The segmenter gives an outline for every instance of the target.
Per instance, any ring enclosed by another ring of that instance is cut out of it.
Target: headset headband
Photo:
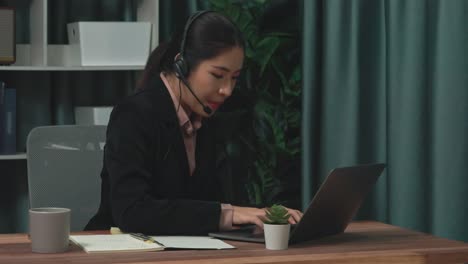
[[[191,15],[186,24],[184,30],[181,42],[180,53],[180,58],[183,59],[184,59],[185,52],[186,38],[191,25],[197,18],[206,13],[211,12],[206,10],[205,11],[201,11],[197,12],[192,15]]]

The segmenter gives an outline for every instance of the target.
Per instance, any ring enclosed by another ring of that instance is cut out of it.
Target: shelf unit
[[[75,66],[69,63],[69,45],[52,45],[48,43],[48,6],[54,2],[46,0],[29,0],[29,2],[30,44],[16,44],[16,63],[9,66],[0,66],[0,79],[6,79],[7,83],[21,91],[27,91],[38,97],[36,100],[43,100],[47,95],[34,89],[35,82],[41,82],[49,80],[50,75],[60,75],[65,71],[76,72],[78,77],[80,71],[90,72],[94,71],[98,72],[119,71],[134,71],[138,74],[144,69],[144,65]],[[0,168],[1,174],[6,181],[4,189],[0,190],[0,198],[13,206],[9,210],[3,211],[0,220],[0,231],[9,233],[16,232],[27,232],[27,216],[28,202],[27,179],[27,153],[17,153],[12,155],[0,155]],[[151,51],[158,45],[159,25],[159,0],[131,0],[137,8],[136,21],[152,23],[151,32]],[[17,1],[7,1],[13,5]],[[34,127],[42,124],[34,123]]]
[[[16,55],[16,62],[10,66],[1,66],[0,71],[72,71],[81,71],[88,70],[92,71],[111,70],[142,70],[145,65],[121,65],[99,66],[70,66],[70,45],[52,45],[48,44],[48,0],[31,0],[30,5],[30,44],[20,44],[16,45],[17,50]],[[158,45],[159,25],[159,0],[129,0],[135,1],[137,8],[137,21],[143,22],[149,22],[152,24],[151,31],[151,51]]]
[[[18,153],[16,154],[4,155],[0,155],[0,161],[3,160],[20,160],[27,159],[27,157],[26,153]]]
[[[0,73],[5,74],[16,72],[25,72],[20,74],[26,78],[35,72],[47,72],[70,71],[74,72],[83,71],[142,71],[145,65],[119,65],[97,66],[75,66],[70,63],[69,53],[70,45],[53,45],[48,43],[48,5],[50,4],[48,0],[29,0],[30,44],[16,44],[16,62],[8,66],[0,66]],[[134,2],[137,9],[137,21],[151,23],[151,51],[158,45],[159,25],[159,0],[128,0]],[[0,155],[0,160],[11,160],[26,159],[26,153],[20,153],[13,155]]]

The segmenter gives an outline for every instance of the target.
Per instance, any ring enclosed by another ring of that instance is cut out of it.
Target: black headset
[[[186,23],[182,37],[180,49],[180,54],[174,63],[174,69],[176,73],[177,74],[186,78],[188,77],[189,69],[187,63],[184,58],[185,54],[186,38],[191,26],[195,20],[204,14],[205,14],[212,11],[199,11],[190,16]]]
[[[194,97],[200,104],[203,108],[204,112],[208,114],[212,114],[212,109],[209,107],[204,105],[191,88],[189,84],[187,79],[189,72],[189,66],[184,58],[185,52],[185,48],[187,35],[191,25],[192,25],[195,20],[204,14],[208,13],[213,11],[199,11],[190,16],[185,26],[184,31],[182,37],[180,51],[178,58],[174,62],[174,71],[177,78],[182,81],[189,90]]]

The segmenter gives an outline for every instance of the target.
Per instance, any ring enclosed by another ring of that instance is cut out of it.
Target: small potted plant
[[[266,218],[264,221],[264,226],[265,244],[267,249],[274,250],[280,250],[287,249],[288,247],[290,229],[290,225],[288,221],[290,215],[287,210],[284,206],[276,204],[266,209]]]

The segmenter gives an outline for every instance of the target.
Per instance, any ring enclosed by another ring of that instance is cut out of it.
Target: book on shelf
[[[0,81],[0,151],[3,147],[2,146],[2,141],[4,130],[4,123],[3,119],[4,117],[4,113],[5,93],[5,86],[6,84],[2,81]]]
[[[16,154],[16,89],[5,87],[4,83],[0,81],[0,154]]]

